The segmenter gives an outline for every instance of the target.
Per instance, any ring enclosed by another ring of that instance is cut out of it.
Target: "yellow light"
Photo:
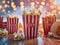
[[[16,8],[16,5],[13,5],[12,8]]]
[[[16,8],[13,8],[14,11],[16,11]]]
[[[4,0],[2,1],[3,5],[6,1]]]
[[[24,2],[20,2],[20,6],[21,10],[24,10]]]
[[[6,8],[9,6],[6,4],[3,6]]]
[[[57,6],[57,10],[60,10],[60,6]]]
[[[24,6],[23,5],[20,7],[22,11],[23,9],[24,11]]]
[[[60,15],[60,11],[58,11],[59,16]]]
[[[45,5],[45,2],[41,2],[41,5]]]
[[[0,5],[0,10],[2,7],[2,5]]]
[[[16,4],[12,1],[11,4],[12,5]]]
[[[56,1],[54,1],[53,4],[56,5]]]

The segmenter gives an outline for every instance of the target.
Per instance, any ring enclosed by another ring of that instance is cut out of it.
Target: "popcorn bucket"
[[[37,37],[38,27],[39,19],[39,15],[23,15],[23,17],[24,29],[25,39],[29,39]]]
[[[56,16],[45,16],[47,17],[43,17],[42,20],[43,24],[44,34],[45,35],[47,36],[48,34],[49,31],[50,33],[50,29],[52,25],[56,20]]]
[[[7,22],[3,22],[2,25],[2,29],[6,29],[5,28],[7,29]]]
[[[0,28],[2,28],[3,17],[1,15],[0,18]]]
[[[15,32],[17,32],[18,28],[18,23],[19,19],[16,17],[7,17],[7,26],[8,24],[7,28],[9,33],[12,34]]]

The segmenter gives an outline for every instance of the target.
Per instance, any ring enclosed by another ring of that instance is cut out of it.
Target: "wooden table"
[[[0,45],[60,45],[60,40],[59,39],[51,38],[47,38],[43,39],[40,37],[33,39],[21,41],[15,41],[11,39],[12,37],[13,36],[9,36],[9,40],[8,38],[0,38]]]

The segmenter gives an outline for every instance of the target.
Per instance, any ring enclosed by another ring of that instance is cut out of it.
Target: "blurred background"
[[[54,14],[58,15],[58,19],[59,18],[60,12],[60,0],[0,0],[0,15],[4,17],[4,21],[3,19],[4,22],[7,21],[6,17],[8,14],[13,15],[11,14],[19,16],[19,22],[22,23],[23,23],[22,17],[23,13],[23,8],[25,8],[25,9],[28,13],[31,8],[31,5],[34,4],[34,6],[35,10],[39,8],[40,8],[41,13],[42,13],[40,17],[40,23],[42,23],[42,19],[41,21],[42,17],[43,16],[48,15],[53,13]],[[23,5],[23,6],[22,7],[22,5]]]

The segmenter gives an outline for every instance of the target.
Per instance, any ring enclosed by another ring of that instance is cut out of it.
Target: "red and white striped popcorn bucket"
[[[52,17],[51,15],[51,19],[52,23],[51,21],[52,25],[56,20],[56,16],[54,14]]]
[[[3,22],[2,25],[2,29],[6,29],[5,28],[7,29],[7,22]]]
[[[48,33],[49,31],[50,33],[50,29],[52,25],[56,20],[56,16],[47,16],[42,18],[43,23],[44,35],[46,35],[47,37]]]
[[[3,17],[1,15],[0,18],[0,28],[2,28]]]
[[[23,19],[24,29],[25,39],[29,39],[37,37],[38,27],[39,19],[39,15],[23,15]]]
[[[9,33],[12,34],[15,32],[17,32],[18,28],[18,24],[19,20],[17,17],[7,17],[7,28]]]

